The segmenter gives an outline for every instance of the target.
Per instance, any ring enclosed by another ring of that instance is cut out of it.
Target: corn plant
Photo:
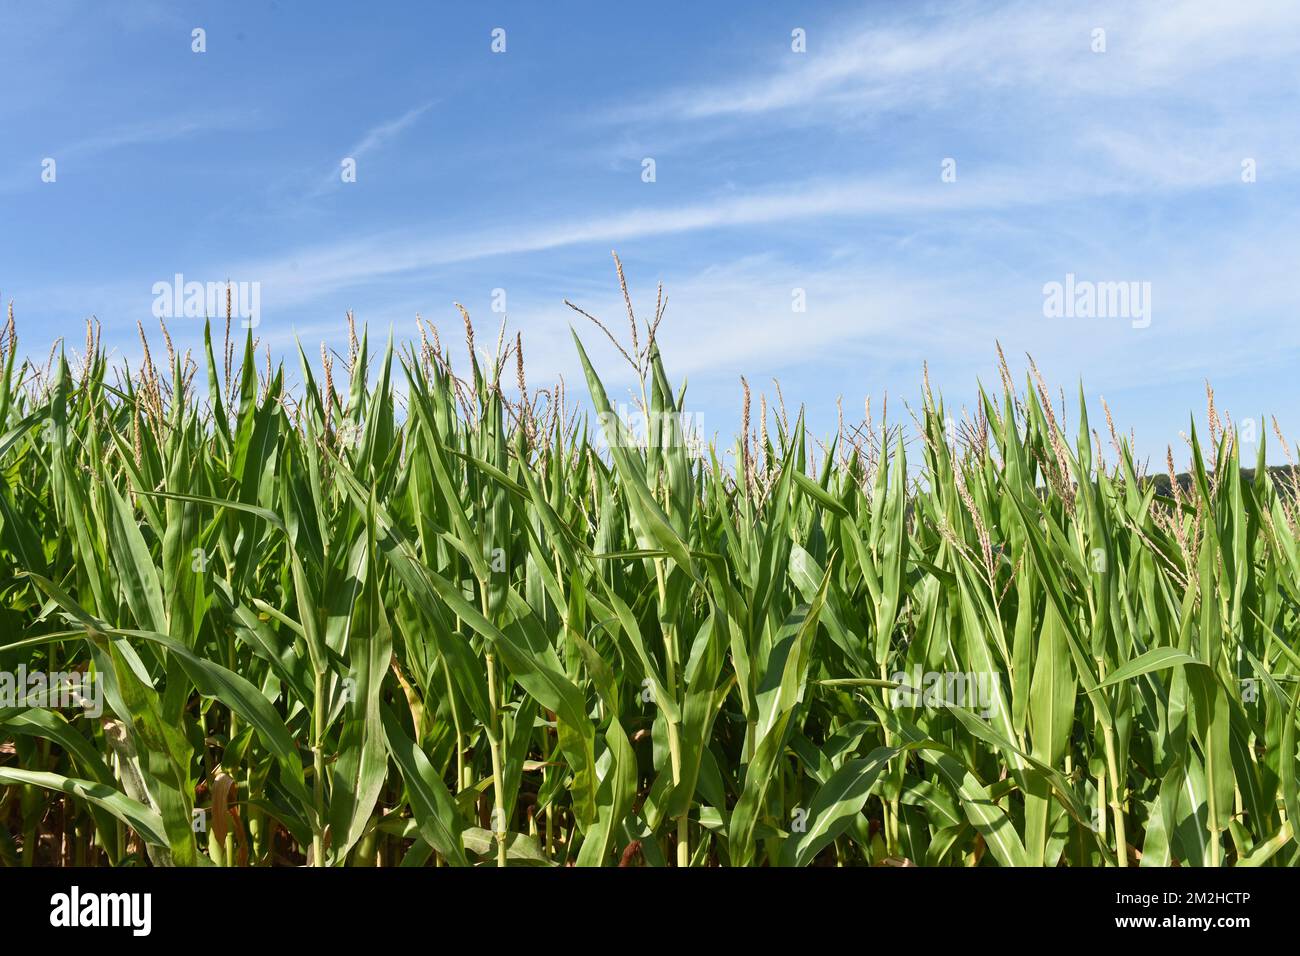
[[[870,419],[821,441],[780,402],[753,421],[747,384],[742,434],[732,448],[699,442],[686,426],[686,388],[671,385],[656,339],[663,301],[644,323],[628,301],[629,342],[597,323],[628,360],[643,431],[627,427],[575,333],[589,400],[571,406],[562,387],[529,391],[519,338],[482,360],[466,314],[469,365],[460,376],[437,336],[375,354],[351,321],[348,354],[263,366],[250,331],[238,360],[228,318],[219,358],[210,325],[198,360],[173,348],[160,371],[145,340],[142,367],[113,366],[92,328],[83,354],[20,362],[12,311],[0,354],[0,673],[82,674],[103,696],[102,712],[39,705],[28,691],[0,703],[0,860],[7,864],[419,866],[614,865],[1247,866],[1296,864],[1300,486],[1294,470],[1268,470],[1261,438],[1253,470],[1243,470],[1238,432],[1209,404],[1208,445],[1191,426],[1188,473],[1149,476],[1111,423],[1109,461],[1080,393],[1073,430],[1034,369],[1019,389],[1009,369],[958,427],[928,386],[912,429]]]

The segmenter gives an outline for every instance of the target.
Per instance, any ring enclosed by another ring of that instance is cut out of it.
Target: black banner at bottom
[[[1195,932],[1221,939],[1261,929],[1277,932],[1294,925],[1297,871],[1282,869],[1035,870],[898,868],[775,870],[537,870],[369,869],[325,870],[253,869],[48,869],[0,870],[0,920],[8,941],[113,938],[128,944],[220,938],[338,942],[338,931],[435,934],[443,921],[464,931],[526,937],[534,933],[628,940],[680,919],[730,942],[751,934],[770,935],[773,920],[814,924],[819,945],[839,934],[860,940],[895,934],[927,939],[930,933],[1001,924],[1009,930],[1060,934]]]

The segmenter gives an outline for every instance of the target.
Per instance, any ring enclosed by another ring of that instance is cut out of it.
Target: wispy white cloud
[[[201,134],[237,128],[251,122],[255,117],[255,113],[226,111],[221,113],[176,116],[163,120],[151,121],[113,129],[89,136],[66,145],[56,151],[59,156],[80,156],[100,154],[108,151],[138,145],[156,145]]]
[[[368,130],[362,138],[347,154],[353,157],[359,157],[376,149],[408,128],[422,115],[432,107],[432,101],[409,110],[397,118],[379,124]]]
[[[125,148],[159,145],[204,134],[242,128],[256,121],[256,111],[219,111],[191,113],[110,128],[59,144],[53,144],[37,159],[53,158],[59,163],[69,159],[84,160]],[[12,190],[40,184],[40,168],[31,157],[22,157],[25,169],[10,168],[0,182],[0,190]]]
[[[409,128],[435,104],[433,100],[413,108],[399,116],[379,123],[367,130],[357,142],[343,155],[347,158],[359,161],[362,157],[374,153]],[[311,196],[318,196],[342,182],[336,165],[331,171],[321,178]]]
[[[1181,0],[1162,4],[1101,3],[1086,6],[1034,3],[946,6],[915,17],[913,7],[906,13],[852,26],[810,31],[807,54],[790,53],[745,77],[684,87],[617,111],[614,116],[629,119],[699,120],[786,113],[793,122],[808,122],[811,118],[900,111],[918,107],[950,108],[977,92],[1015,91],[1017,98],[1052,100],[1079,94],[1133,97],[1197,80],[1224,64],[1241,63],[1249,68],[1300,52],[1300,7],[1285,0],[1244,0],[1225,5]],[[1106,31],[1105,54],[1092,51],[1092,30]]]
[[[1028,209],[1093,197],[1150,196],[1153,190],[1216,186],[1230,187],[1238,183],[1236,162],[1226,160],[1219,168],[1199,165],[1187,174],[1172,177],[1149,156],[1122,177],[1046,168],[1030,171],[1007,167],[976,169],[952,184],[940,182],[938,165],[926,172],[845,179],[812,180],[774,189],[753,190],[698,202],[664,206],[645,206],[621,212],[575,218],[539,226],[523,220],[485,230],[457,232],[455,239],[427,239],[422,231],[392,230],[338,242],[301,248],[282,256],[223,265],[228,274],[261,280],[275,301],[286,306],[309,301],[328,293],[380,279],[458,263],[542,252],[587,244],[609,246],[635,240],[826,220],[860,220],[878,225],[889,221],[928,222],[936,216]]]

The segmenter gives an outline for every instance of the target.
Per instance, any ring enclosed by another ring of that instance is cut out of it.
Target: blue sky
[[[822,433],[833,427],[840,395],[850,420],[888,391],[895,421],[919,394],[922,361],[954,410],[972,402],[976,381],[996,384],[995,338],[1020,374],[1028,351],[1054,386],[1106,399],[1142,454],[1162,463],[1167,442],[1183,463],[1189,412],[1203,420],[1205,377],[1235,421],[1275,413],[1289,436],[1300,435],[1296,266],[1300,261],[1300,5],[1242,0],[1231,3],[1004,4],[432,3],[160,3],[7,5],[0,14],[8,80],[0,97],[0,294],[14,301],[24,350],[42,359],[58,335],[79,346],[92,313],[121,357],[137,360],[136,320],[155,330],[153,285],[181,272],[187,280],[260,282],[262,341],[286,356],[296,335],[313,355],[321,339],[342,347],[347,308],[379,334],[415,337],[417,311],[459,342],[458,300],[494,340],[493,289],[505,289],[509,328],[522,331],[533,384],[561,375],[580,392],[566,296],[620,329],[624,320],[609,250],[622,255],[639,309],[648,316],[661,279],[669,301],[661,337],[670,375],[690,379],[689,402],[708,432],[729,436],[739,423],[739,375],[771,395],[773,377]],[[1045,316],[1044,284],[1080,281],[1149,283],[1149,325],[1126,316]],[[581,329],[615,393],[630,385],[616,355],[591,328]],[[197,342],[202,322],[178,317],[167,324],[181,345]],[[356,159],[356,183],[340,180],[344,158]],[[192,52],[192,29],[206,30],[206,53]],[[506,52],[491,51],[493,29],[505,29]],[[806,52],[792,51],[792,30],[806,31]],[[44,159],[55,159],[56,181],[42,182]],[[644,159],[655,160],[655,182],[643,182]],[[955,181],[943,181],[944,160],[955,160]]]

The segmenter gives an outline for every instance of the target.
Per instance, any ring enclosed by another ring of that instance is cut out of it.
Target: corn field
[[[1002,382],[956,423],[930,388],[905,428],[882,415],[820,441],[780,401],[755,408],[745,385],[743,436],[726,448],[685,430],[686,388],[673,385],[655,340],[659,319],[637,320],[628,301],[629,340],[621,343],[645,429],[630,429],[575,336],[589,395],[570,402],[560,387],[529,391],[520,340],[498,336],[494,355],[477,349],[465,315],[470,361],[458,370],[436,334],[380,352],[353,325],[348,353],[274,367],[248,333],[242,346],[206,327],[202,355],[181,354],[166,339],[166,364],[112,362],[92,328],[85,349],[21,363],[11,311],[0,382],[0,672],[70,676],[102,693],[102,708],[37,706],[22,685],[0,708],[0,861],[9,866],[1260,866],[1297,865],[1296,721],[1300,687],[1300,556],[1295,471],[1267,471],[1263,437],[1245,476],[1237,429],[1210,405],[1208,428],[1189,430],[1187,474],[1159,487],[1106,415],[1107,442],[1090,425],[1081,391],[1071,424],[1034,369],[1019,386],[1003,359]]]

